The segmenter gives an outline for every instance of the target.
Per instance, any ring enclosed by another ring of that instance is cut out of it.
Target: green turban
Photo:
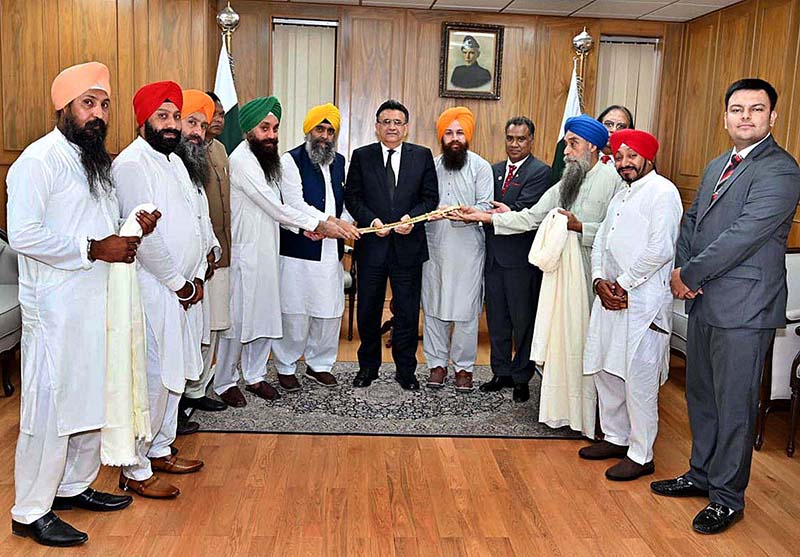
[[[279,100],[274,96],[268,97],[261,97],[251,100],[239,109],[239,121],[242,132],[246,133],[250,131],[271,112],[280,122],[282,110]]]

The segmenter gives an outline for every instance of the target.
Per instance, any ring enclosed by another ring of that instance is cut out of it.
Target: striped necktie
[[[501,196],[504,196],[506,193],[514,176],[516,168],[515,164],[508,165],[508,172],[501,191]]]
[[[725,169],[718,182],[713,192],[711,200],[714,201],[718,196],[723,186],[733,173],[735,169],[742,161],[742,157],[737,154],[733,154],[729,163]]]

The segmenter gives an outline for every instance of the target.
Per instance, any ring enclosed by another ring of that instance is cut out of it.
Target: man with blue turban
[[[624,187],[624,183],[615,169],[599,162],[599,155],[608,142],[608,132],[602,123],[587,115],[568,118],[565,124],[565,167],[561,180],[543,194],[539,201],[530,208],[514,211],[501,202],[492,201],[496,209],[491,213],[468,208],[459,212],[464,220],[492,223],[495,235],[519,234],[538,229],[548,215],[555,210],[567,217],[566,228],[577,235],[579,245],[589,308],[593,302],[591,254],[595,236],[606,215],[607,207],[616,193]],[[594,437],[594,402],[596,395],[593,384],[584,385],[584,391],[573,395],[582,398],[581,402],[572,402],[572,410],[546,411],[541,410],[555,407],[543,387],[540,403],[540,421],[554,427],[568,425],[590,437]],[[540,303],[551,303],[555,294],[546,292],[544,285],[539,297]],[[567,332],[583,342],[584,330]],[[547,373],[558,374],[551,364],[543,378],[543,383],[547,384]],[[583,406],[583,412],[575,411],[578,405]],[[562,396],[564,392],[557,392],[555,396]]]

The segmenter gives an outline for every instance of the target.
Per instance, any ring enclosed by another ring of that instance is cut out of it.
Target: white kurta
[[[77,149],[56,128],[26,148],[8,172],[8,233],[10,246],[19,253],[19,295],[22,317],[22,381],[20,431],[30,435],[46,425],[36,421],[37,398],[42,384],[52,390],[57,434],[61,436],[101,428],[105,422],[106,300],[109,264],[98,261],[93,263],[88,260],[88,239],[102,239],[116,232],[120,213],[114,195],[96,198],[91,195]]]
[[[282,203],[279,183],[268,183],[262,168],[246,141],[242,141],[229,158],[231,178],[231,221],[232,225],[231,300],[230,311],[232,326],[221,335],[245,343],[258,338],[278,338],[282,336],[279,258],[279,224],[311,231],[317,227],[319,220],[309,216],[289,205]]]
[[[341,318],[344,310],[344,271],[338,255],[337,239],[322,239],[321,261],[314,261],[284,256],[280,256],[281,278],[281,310],[283,314],[306,315],[316,318]],[[325,184],[325,206],[322,212],[304,201],[303,196],[302,182],[299,170],[293,157],[287,152],[281,158],[283,174],[281,184],[281,192],[285,203],[307,214],[319,222],[325,220],[330,216],[336,216],[336,206],[330,178],[330,165],[319,165]]]
[[[615,169],[598,161],[587,174],[580,188],[577,198],[570,210],[582,223],[583,231],[578,235],[587,283],[587,294],[590,305],[594,296],[591,290],[591,253],[596,233],[605,217],[609,203],[616,193],[623,188],[624,182],[619,176]],[[502,235],[522,233],[538,228],[547,214],[560,205],[560,181],[545,192],[538,202],[531,208],[494,215],[492,221],[495,233]]]
[[[600,278],[618,282],[628,293],[628,306],[627,310],[611,311],[603,308],[599,298],[594,300],[584,355],[584,373],[593,373],[603,370],[624,379],[628,378],[633,358],[642,339],[650,324],[654,324],[669,335],[671,331],[672,297],[669,285],[682,213],[682,204],[677,189],[670,181],[653,171],[619,192],[610,203],[607,217],[597,233],[592,260],[592,280]],[[663,384],[668,374],[668,350],[659,356],[660,364],[656,370],[644,370],[650,373],[658,371]]]
[[[425,228],[430,259],[423,264],[422,289],[421,297],[424,313],[444,321],[469,321],[474,319],[482,312],[483,294],[483,271],[485,255],[485,241],[482,225],[475,223],[463,223],[445,219],[426,223]],[[465,166],[458,171],[450,171],[444,167],[441,154],[435,159],[439,188],[440,206],[462,205],[485,210],[491,209],[494,194],[493,173],[490,164],[475,153],[468,151]]]
[[[123,214],[142,203],[152,202],[162,214],[155,231],[143,239],[137,253],[140,286],[147,324],[157,345],[156,353],[164,387],[175,393],[183,393],[186,379],[197,379],[202,371],[201,343],[203,322],[201,304],[196,304],[184,311],[175,293],[187,282],[204,278],[207,266],[206,255],[215,242],[204,192],[193,185],[181,159],[175,154],[165,155],[156,151],[142,137],[138,137],[119,154],[112,167],[117,186],[117,192]]]

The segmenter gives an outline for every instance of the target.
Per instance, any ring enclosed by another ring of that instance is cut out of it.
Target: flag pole
[[[232,46],[231,44],[233,32],[237,29],[240,22],[240,16],[231,6],[229,0],[227,6],[219,12],[216,19],[218,25],[222,31],[222,35],[228,55],[232,57]]]

